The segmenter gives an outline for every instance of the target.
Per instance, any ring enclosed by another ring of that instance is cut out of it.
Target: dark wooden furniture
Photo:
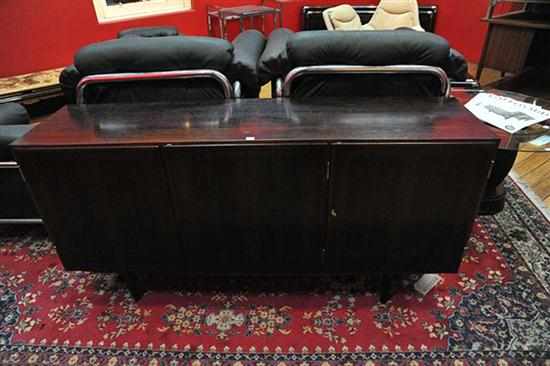
[[[119,272],[132,281],[129,285],[135,290],[135,279],[142,275],[199,273],[228,274],[348,273],[352,272],[409,273],[457,272],[498,142],[493,134],[456,101],[447,99],[382,98],[369,100],[324,99],[307,102],[249,99],[234,101],[168,105],[94,105],[65,107],[14,144],[15,153],[66,270]]]
[[[301,30],[327,30],[322,16],[322,12],[333,5],[325,5],[323,6],[304,6],[302,9],[302,19]],[[436,16],[438,9],[436,5],[425,5],[423,6],[419,6],[419,15],[422,28],[429,32],[434,32]],[[353,5],[361,20],[362,24],[367,23],[373,15],[376,9],[376,5]]]
[[[523,71],[526,67],[531,66],[537,67],[542,66],[547,68],[550,63],[550,56],[547,50],[550,39],[550,0],[491,0],[486,17],[481,20],[488,22],[489,26],[476,75],[476,80],[480,79],[484,67],[494,68],[503,72],[517,74]],[[495,7],[502,2],[523,3],[523,8],[519,11],[515,11],[499,15],[494,15]]]

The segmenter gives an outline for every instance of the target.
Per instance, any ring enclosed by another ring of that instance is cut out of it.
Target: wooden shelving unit
[[[504,73],[511,73],[516,74],[520,73],[528,66],[536,66],[540,64],[548,64],[550,57],[546,55],[543,48],[550,42],[550,0],[491,0],[489,6],[486,17],[481,20],[486,21],[489,25],[476,77],[479,81],[484,67],[488,67],[499,70]],[[505,2],[523,4],[522,9],[513,11],[503,14],[495,15],[495,9],[497,5]]]

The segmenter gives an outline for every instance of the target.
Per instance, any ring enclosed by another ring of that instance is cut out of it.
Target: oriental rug
[[[396,365],[550,365],[550,223],[512,180],[508,180],[506,208],[501,214],[477,218],[458,274],[444,274],[442,282],[424,297],[413,291],[411,283],[407,283],[385,304],[379,303],[376,295],[365,290],[359,278],[321,278],[317,289],[308,291],[236,291],[148,292],[137,304],[114,275],[64,271],[55,250],[41,228],[7,227],[0,229],[0,365],[194,365],[268,366]]]

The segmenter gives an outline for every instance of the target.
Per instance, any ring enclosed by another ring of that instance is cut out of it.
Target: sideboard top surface
[[[13,144],[16,148],[35,147],[184,144],[319,142],[444,141],[478,141],[496,140],[495,134],[469,112],[456,99],[426,98],[410,98],[335,99],[319,99],[304,101],[294,101],[287,99],[247,99],[170,104],[102,104],[78,106],[74,105],[64,107]]]

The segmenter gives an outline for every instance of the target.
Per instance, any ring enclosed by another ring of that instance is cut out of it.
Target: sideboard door
[[[492,143],[419,143],[382,143],[360,144],[347,143],[333,145],[332,156],[331,189],[327,259],[332,270],[338,272],[374,271],[415,273],[456,272],[461,261],[464,246],[469,237],[477,208],[488,174],[495,147]]]
[[[174,230],[166,181],[162,163],[160,149],[156,146],[128,146],[124,147],[28,148],[16,150],[16,155],[49,234],[55,245],[66,270],[83,270],[124,273],[145,268],[153,270],[165,267],[167,249],[176,247],[177,237]]]
[[[173,198],[173,204],[183,254],[181,270],[196,273],[228,274],[245,273],[270,273],[281,274],[317,272],[320,268],[322,247],[326,241],[326,210],[328,185],[326,170],[329,153],[327,144],[238,144],[232,145],[197,145],[165,146],[163,153]]]

